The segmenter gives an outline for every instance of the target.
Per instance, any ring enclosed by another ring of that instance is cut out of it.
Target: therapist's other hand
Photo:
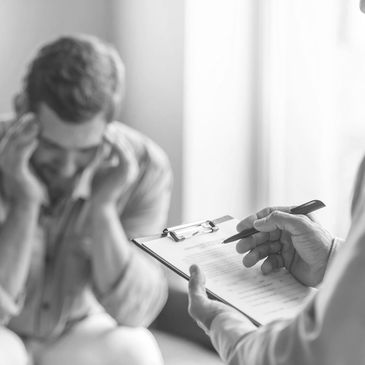
[[[242,253],[247,253],[243,259],[244,266],[251,267],[261,260],[265,259],[261,267],[262,273],[267,274],[280,268],[284,267],[299,281],[305,285],[310,286],[316,286],[322,281],[327,265],[328,258],[332,240],[330,233],[309,217],[305,215],[294,215],[289,213],[290,207],[282,207],[280,208],[266,208],[254,215],[249,216],[238,224],[237,230],[241,231],[245,229],[253,227],[260,232],[249,237],[242,239],[237,243],[236,248],[237,252]]]
[[[190,273],[191,277],[189,283],[189,306],[188,310],[190,315],[205,332],[208,332],[211,326],[213,319],[219,314],[223,312],[229,310],[233,310],[230,307],[218,301],[209,299],[206,293],[205,284],[205,279],[204,275],[200,269],[197,265],[192,265],[190,268]]]

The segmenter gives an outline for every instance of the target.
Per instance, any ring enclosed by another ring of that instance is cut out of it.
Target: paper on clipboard
[[[238,220],[234,219],[229,219],[219,224],[218,231],[191,236],[187,239],[177,242],[166,236],[157,238],[142,243],[137,239],[133,241],[166,265],[187,279],[189,278],[189,267],[193,264],[197,264],[206,275],[206,289],[217,298],[233,306],[252,319],[255,324],[265,324],[275,319],[289,317],[295,315],[302,307],[306,297],[313,290],[304,286],[297,281],[284,269],[269,275],[263,275],[260,269],[260,263],[249,269],[245,268],[242,263],[242,255],[237,254],[234,244],[221,244],[222,240],[235,233]]]

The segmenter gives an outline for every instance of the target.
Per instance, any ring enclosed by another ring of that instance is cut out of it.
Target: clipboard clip
[[[179,242],[184,240],[188,238],[191,238],[199,234],[210,233],[217,231],[219,228],[215,223],[210,220],[202,221],[190,224],[182,225],[169,228],[165,228],[162,233],[163,236],[168,236],[172,238],[175,242]]]

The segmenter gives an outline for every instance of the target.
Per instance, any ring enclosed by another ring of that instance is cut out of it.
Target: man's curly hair
[[[124,90],[124,66],[116,50],[110,45],[105,43],[96,37],[79,35],[81,36],[68,36],[62,37],[51,43],[47,44],[41,48],[34,59],[30,64],[24,79],[24,89],[30,111],[37,112],[40,103],[44,103],[54,111],[64,121],[72,123],[83,123],[102,111],[108,121],[112,120],[121,102]]]

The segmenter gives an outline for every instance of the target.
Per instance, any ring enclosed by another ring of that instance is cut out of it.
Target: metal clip
[[[163,231],[163,236],[170,236],[175,242],[179,242],[197,235],[204,233],[211,233],[216,231],[220,228],[211,221],[207,220],[199,222],[185,225],[176,226],[169,228],[165,228]]]

